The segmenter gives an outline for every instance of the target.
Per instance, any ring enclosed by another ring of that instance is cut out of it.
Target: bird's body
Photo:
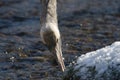
[[[62,55],[61,44],[61,40],[60,33],[58,27],[57,17],[56,6],[56,0],[41,0],[42,4],[41,18],[40,22],[41,20],[41,28],[40,35],[41,33],[41,38],[44,44],[47,46],[51,53],[53,53],[54,58],[56,59],[62,70],[63,72],[65,69],[65,67]]]

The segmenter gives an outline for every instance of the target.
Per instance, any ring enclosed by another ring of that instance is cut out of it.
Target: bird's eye
[[[58,38],[56,41],[58,42]]]

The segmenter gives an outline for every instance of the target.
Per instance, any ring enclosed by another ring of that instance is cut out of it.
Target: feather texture
[[[57,13],[56,8],[57,10],[56,1],[57,0],[41,0],[42,6],[40,21],[41,23],[40,22],[41,26],[41,28],[40,35],[41,33],[41,38],[43,42],[48,48],[53,55],[54,57],[57,61],[62,71],[66,70],[65,69],[65,67],[62,54],[61,44],[61,40],[60,33],[58,27],[57,17]]]

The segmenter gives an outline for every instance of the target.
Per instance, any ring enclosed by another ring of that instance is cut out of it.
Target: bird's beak
[[[61,45],[61,41],[57,41],[59,42],[56,44],[56,46],[55,50],[58,62],[58,64],[61,68],[63,72],[65,71],[65,67],[62,55]]]

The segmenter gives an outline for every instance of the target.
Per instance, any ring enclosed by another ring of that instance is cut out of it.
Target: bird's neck
[[[57,4],[56,0],[41,0],[41,4],[42,2],[41,6],[42,10],[41,11],[41,19],[40,17],[41,21],[41,24],[50,23],[56,23],[57,25]]]

